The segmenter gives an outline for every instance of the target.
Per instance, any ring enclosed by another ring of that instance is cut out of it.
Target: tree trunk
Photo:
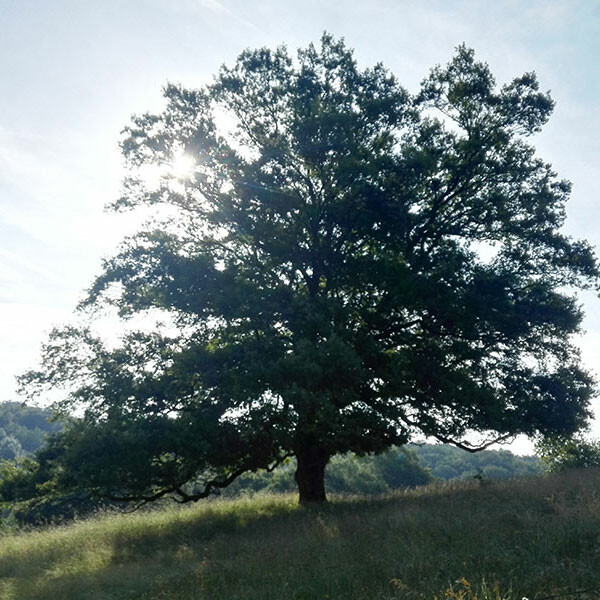
[[[299,492],[299,500],[301,504],[318,503],[326,502],[325,485],[324,481],[325,469],[330,457],[329,453],[323,449],[315,446],[307,445],[296,451],[297,467],[295,474],[295,479],[297,483]]]

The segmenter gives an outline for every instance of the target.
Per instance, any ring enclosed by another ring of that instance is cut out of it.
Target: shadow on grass
[[[12,546],[10,553],[0,551],[0,600],[13,600],[61,598],[86,599],[115,598],[141,598],[156,581],[179,579],[181,562],[191,562],[202,565],[204,547],[217,537],[231,539],[233,544],[238,537],[263,535],[267,530],[280,528],[286,522],[301,518],[302,510],[287,498],[263,498],[265,499],[208,503],[203,506],[180,508],[125,515],[113,515],[29,534],[24,533],[4,539]],[[158,564],[153,570],[150,564],[156,560]],[[164,572],[169,564],[173,572]]]
[[[106,518],[8,540],[16,550],[9,555],[0,551],[0,600],[47,600],[54,597],[81,600],[137,600],[223,598],[307,600],[328,598],[424,598],[422,590],[438,591],[448,582],[469,573],[474,577],[496,577],[501,582],[518,583],[528,593],[555,579],[569,585],[594,585],[597,580],[594,552],[600,538],[599,500],[600,471],[498,483],[460,482],[377,497],[335,497],[324,506],[299,507],[294,497],[257,497],[241,500],[211,502],[197,507]],[[392,580],[409,587],[389,589]]]

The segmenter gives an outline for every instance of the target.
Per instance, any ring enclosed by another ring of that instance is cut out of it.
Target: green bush
[[[540,457],[547,471],[552,472],[559,472],[567,469],[596,467],[600,466],[600,441],[596,440],[588,440],[580,436],[569,438],[549,438],[538,441],[536,445],[536,452]]]
[[[390,451],[377,455],[358,456],[350,453],[333,457],[327,467],[325,478],[327,491],[332,493],[373,495],[380,494],[396,489],[419,486],[433,481],[431,474],[420,463],[414,452],[407,448],[394,448]],[[292,459],[272,472],[263,471],[242,475],[222,493],[229,498],[245,492],[255,492],[260,491],[282,493],[295,491],[294,473],[296,468],[295,460]]]

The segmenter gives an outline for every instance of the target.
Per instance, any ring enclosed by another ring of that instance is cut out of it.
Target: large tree
[[[591,248],[560,233],[570,190],[525,140],[547,121],[554,103],[530,72],[499,88],[486,64],[476,61],[473,51],[461,45],[449,65],[434,68],[413,96],[381,64],[362,71],[344,43],[324,34],[319,47],[310,45],[292,57],[285,48],[244,51],[232,67],[223,67],[212,84],[196,89],[167,85],[163,113],[137,115],[123,133],[122,150],[130,171],[115,211],[160,204],[152,224],[126,240],[91,287],[82,307],[115,306],[122,318],[163,315],[164,325],[138,332],[131,325],[118,346],[104,343],[88,329],[71,327],[54,331],[44,348],[42,368],[21,379],[30,392],[61,386],[68,390],[61,406],[83,416],[44,454],[66,483],[111,498],[151,500],[168,494],[181,501],[196,500],[233,481],[240,473],[275,466],[290,455],[297,459],[296,477],[301,502],[325,501],[324,472],[330,457],[342,452],[373,453],[422,435],[474,450],[517,434],[569,434],[585,424],[593,381],[578,365],[578,352],[568,338],[578,331],[582,316],[574,291],[597,283],[598,269]]]

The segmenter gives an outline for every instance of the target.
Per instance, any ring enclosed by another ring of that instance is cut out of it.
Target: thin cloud
[[[234,16],[233,12],[222,4],[216,0],[198,0],[201,6],[210,10],[218,14],[221,14],[229,16]]]
[[[174,0],[168,6],[173,10],[184,12],[200,13],[207,11],[219,16],[228,18],[249,28],[256,32],[262,31],[258,26],[233,11],[221,2],[217,0]]]
[[[0,248],[0,257],[1,261],[0,265],[7,265],[6,261],[18,267],[20,271],[24,269],[39,276],[48,281],[54,283],[60,283],[61,279],[56,275],[48,271],[48,269],[13,252]]]

